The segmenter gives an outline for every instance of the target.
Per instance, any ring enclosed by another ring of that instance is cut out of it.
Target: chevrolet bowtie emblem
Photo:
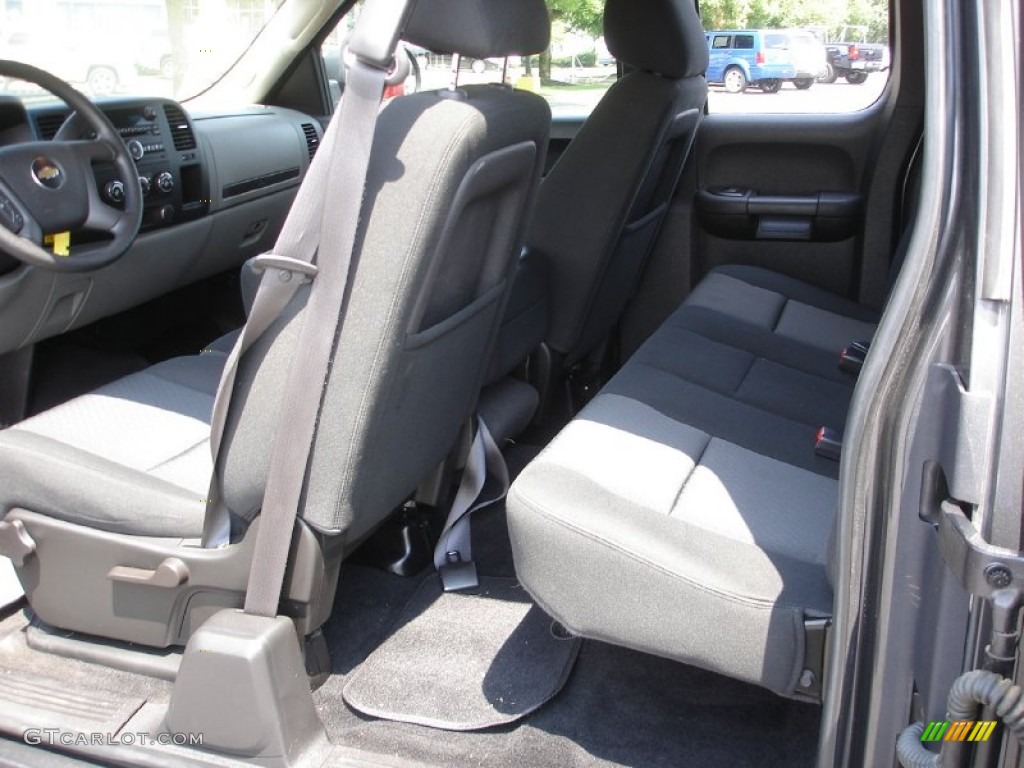
[[[47,188],[52,189],[57,189],[63,184],[64,178],[64,174],[58,165],[53,161],[44,157],[38,157],[33,161],[32,168],[33,174],[38,183]]]

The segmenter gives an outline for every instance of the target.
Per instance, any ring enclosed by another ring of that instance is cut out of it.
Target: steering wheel
[[[57,77],[30,65],[8,60],[0,60],[0,79],[15,78],[37,85],[64,101],[96,135],[95,139],[22,142],[8,147],[0,147],[0,250],[25,263],[54,271],[77,272],[92,270],[108,265],[123,255],[135,238],[142,220],[143,204],[135,164],[120,136],[103,112],[85,96]],[[124,185],[123,209],[113,208],[101,199],[92,170],[93,162],[112,163]],[[56,238],[52,248],[44,247],[44,237],[83,229],[111,235],[110,240],[82,245],[72,243],[68,255],[61,255],[60,237]]]

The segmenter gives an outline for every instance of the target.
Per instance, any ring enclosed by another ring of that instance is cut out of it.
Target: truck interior
[[[238,59],[195,99],[119,94],[90,98],[42,67],[0,58],[0,83],[32,83],[54,99],[0,91],[0,762],[11,765],[264,766],[375,765],[700,766],[1018,765],[1023,716],[1012,709],[1021,600],[1021,405],[1020,134],[1020,14],[1017,4],[893,1],[889,9],[891,63],[877,102],[849,113],[718,113],[708,108],[706,25],[694,0],[605,0],[602,41],[618,64],[614,82],[588,115],[562,114],[529,88],[458,82],[460,57],[485,63],[544,53],[552,37],[545,0],[283,0]],[[393,95],[412,76],[397,41],[408,50],[453,57],[451,86]],[[923,744],[928,722],[1003,722],[985,743]],[[955,708],[946,694],[971,669],[1002,680],[998,700],[969,687]],[[330,72],[320,46],[345,23],[344,72]]]

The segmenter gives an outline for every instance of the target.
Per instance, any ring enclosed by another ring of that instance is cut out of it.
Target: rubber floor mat
[[[86,733],[115,734],[143,705],[146,699],[117,692],[98,689],[70,689],[64,682],[2,669],[0,673],[0,726],[7,730],[32,729],[56,729]]]
[[[535,604],[514,578],[482,577],[479,589],[474,592],[443,593],[438,577],[428,577],[412,596],[386,640],[352,674],[343,691],[344,700],[356,710],[370,716],[457,731],[475,730],[510,723],[532,712],[556,695],[568,679],[579,650],[580,639],[571,637]]]

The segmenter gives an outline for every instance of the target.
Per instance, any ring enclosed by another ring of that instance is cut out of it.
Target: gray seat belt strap
[[[317,253],[328,165],[336,143],[338,121],[337,114],[330,123],[284,223],[272,253],[259,256],[254,263],[255,268],[263,268],[263,274],[247,320],[226,361],[218,386],[211,418],[210,447],[214,465],[214,472],[207,500],[208,506],[203,538],[204,547],[215,547],[229,543],[230,523],[227,510],[222,503],[216,481],[216,468],[231,399],[241,358],[274,322],[304,283],[316,275],[317,268],[312,262]]]
[[[311,289],[284,394],[274,443],[244,609],[247,614],[276,617],[294,528],[316,429],[317,419],[339,323],[349,268],[356,237],[378,110],[387,74],[356,59],[348,67],[344,96],[337,118],[339,133],[347,138],[344,152],[333,152],[326,195],[339,203],[338,208],[323,213],[318,260],[319,272]]]
[[[325,256],[317,251],[328,236],[326,224],[330,221],[334,239],[326,250],[332,262],[342,248],[336,269],[320,283],[342,280],[341,286],[334,285],[335,316],[330,327],[336,330],[361,208],[370,148],[387,74],[377,63],[392,54],[411,3],[407,0],[366,4],[352,38],[354,45],[369,52],[374,64],[366,64],[357,56],[347,63],[348,75],[356,81],[351,89],[349,83],[292,205],[272,252],[256,258],[254,268],[264,270],[250,314],[227,360],[218,387],[211,419],[210,444],[214,469],[207,500],[208,508],[204,525],[203,546],[218,547],[230,542],[230,518],[216,481],[219,454],[241,358],[281,314],[302,285],[316,277],[325,264]],[[328,196],[340,203],[327,217],[324,204]],[[305,329],[313,302],[314,289],[307,304]],[[339,151],[339,136],[346,136],[345,151]],[[303,375],[303,383],[312,380],[313,370]],[[301,363],[298,351],[291,370]],[[343,218],[352,224],[346,228],[340,225]],[[332,198],[331,188],[339,192]]]
[[[509,475],[503,456],[482,419],[478,417],[477,431],[471,446],[460,484],[434,553],[434,563],[441,577],[444,591],[455,591],[476,587],[479,583],[475,565],[472,559],[471,532],[470,521],[473,513],[505,498],[509,487]],[[498,485],[496,491],[481,499],[488,476],[493,477]]]

